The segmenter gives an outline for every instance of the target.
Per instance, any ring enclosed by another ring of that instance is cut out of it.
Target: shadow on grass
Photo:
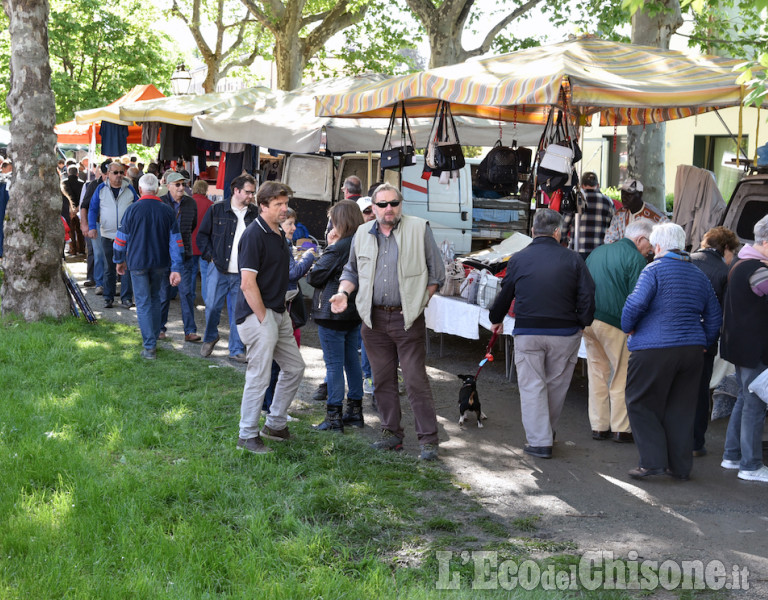
[[[489,549],[515,559],[556,555],[564,565],[574,562],[569,545],[543,546],[530,537],[535,522],[525,520],[525,533],[487,513],[439,467],[402,455],[372,451],[363,436],[313,432],[307,420],[291,423],[292,439],[267,456],[242,453],[235,448],[244,375],[232,369],[211,369],[206,362],[164,349],[152,363],[138,358],[139,336],[135,328],[102,322],[95,326],[71,319],[30,324],[3,319],[0,352],[5,400],[0,404],[0,589],[2,597],[199,598],[215,596],[282,598],[417,598],[474,597],[475,564],[461,553]],[[459,590],[440,590],[443,564],[460,578]],[[484,592],[484,597],[517,597],[505,589]],[[449,563],[441,563],[437,552],[452,552]],[[556,591],[545,598],[567,597]]]

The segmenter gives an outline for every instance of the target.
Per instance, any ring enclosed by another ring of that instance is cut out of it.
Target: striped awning
[[[573,117],[581,122],[588,122],[593,114],[600,114],[601,125],[618,125],[651,123],[684,117],[714,109],[740,105],[743,91],[736,81],[739,74],[732,68],[741,61],[714,56],[692,55],[685,52],[611,42],[588,36],[556,44],[531,48],[504,55],[437,68],[400,77],[348,93],[325,94],[317,96],[316,111],[321,116],[387,117],[394,102],[405,101],[408,116],[434,116],[438,100],[450,101],[453,114],[527,123],[544,123],[549,106],[566,104]]]
[[[211,112],[221,111],[247,104],[254,105],[263,104],[274,96],[274,92],[265,87],[253,87],[234,91],[218,92],[196,95],[173,96],[121,105],[119,112],[120,120],[128,122],[140,122],[153,121],[185,126],[191,126],[193,117]]]

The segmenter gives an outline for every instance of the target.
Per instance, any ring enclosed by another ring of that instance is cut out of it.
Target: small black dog
[[[483,428],[482,420],[487,419],[486,415],[482,412],[478,393],[476,387],[476,377],[471,375],[457,375],[464,382],[459,393],[459,408],[460,414],[459,425],[463,426],[468,414],[471,412],[476,413],[478,428]]]

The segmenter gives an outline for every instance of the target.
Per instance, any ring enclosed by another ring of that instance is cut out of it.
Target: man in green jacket
[[[595,284],[595,301],[596,307],[593,324],[585,328],[583,336],[587,353],[587,361],[589,384],[589,415],[593,439],[600,440],[611,438],[617,443],[633,442],[625,401],[625,391],[629,353],[627,346],[627,336],[621,329],[621,314],[627,297],[633,290],[641,272],[647,263],[646,257],[652,252],[649,237],[654,223],[647,219],[639,219],[627,225],[622,239],[612,244],[605,244],[595,249],[586,260],[586,264]]]

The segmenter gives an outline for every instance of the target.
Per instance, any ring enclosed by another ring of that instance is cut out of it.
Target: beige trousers
[[[630,354],[627,348],[627,335],[619,329],[602,321],[594,320],[592,325],[584,329],[584,340],[587,353],[588,378],[589,382],[589,417],[592,430],[598,431],[629,432],[630,428],[625,398],[628,359]]]

